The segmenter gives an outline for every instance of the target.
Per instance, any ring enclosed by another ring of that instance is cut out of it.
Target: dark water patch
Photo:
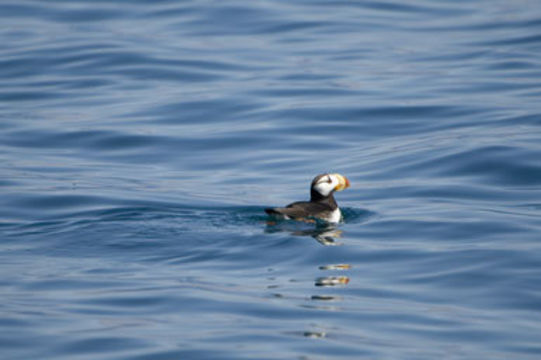
[[[180,349],[176,350],[164,351],[141,351],[142,355],[140,354],[123,357],[124,359],[135,360],[142,360],[151,358],[158,360],[165,360],[173,358],[206,359],[210,358],[214,359],[223,360],[232,360],[235,358],[223,352],[219,352],[206,349],[205,350],[202,344],[200,349]]]
[[[153,123],[160,122],[167,124],[191,124],[195,121],[199,124],[216,124],[224,122],[228,123],[242,119],[246,119],[251,111],[258,107],[252,104],[247,103],[244,99],[206,99],[202,100],[186,101],[161,105],[155,108],[150,109],[137,113],[125,116],[128,118],[138,117],[147,118],[152,115],[154,118],[147,120]],[[159,118],[155,118],[155,113],[162,114]],[[220,115],[216,116],[216,110],[218,110]]]
[[[218,149],[233,149],[241,145],[248,147],[255,143],[261,144],[265,134],[258,134],[258,137],[238,139],[236,134],[230,134],[230,136],[209,134],[205,138],[171,137],[166,135],[140,134],[110,130],[81,130],[62,132],[43,129],[36,130],[20,130],[8,132],[2,137],[5,145],[20,148],[63,149],[78,149],[83,153],[86,149],[98,158],[102,158],[117,155],[125,152],[136,151],[130,155],[143,162],[147,159],[152,162],[160,158],[164,161],[179,154],[163,151],[168,148],[176,148],[180,150],[188,148],[195,150],[207,149],[212,144]],[[37,136],[40,140],[36,141]]]
[[[6,234],[12,236],[24,234],[27,238],[54,238],[54,245],[49,247],[46,243],[25,242],[26,250],[56,254],[60,256],[73,256],[84,247],[86,256],[97,255],[106,248],[119,254],[127,249],[134,254],[150,255],[149,250],[159,252],[170,247],[201,246],[208,246],[209,242],[214,242],[212,234],[218,229],[234,231],[238,228],[249,228],[248,233],[262,233],[266,217],[260,207],[230,208],[207,208],[201,207],[189,208],[180,206],[154,203],[146,206],[119,206],[103,209],[78,211],[78,209],[91,208],[98,198],[83,198],[71,196],[55,197],[41,199],[42,207],[44,211],[40,216],[51,220],[13,222],[6,224]],[[185,249],[179,257],[198,255],[202,253]],[[236,243],[235,239],[224,239],[216,244],[224,247],[228,243]],[[117,224],[122,224],[126,227],[124,232],[118,232]],[[28,200],[35,206],[39,203],[36,198]],[[166,229],[159,227],[160,223],[169,223]],[[100,241],[92,241],[94,236],[100,236]],[[167,235],[171,240],[160,240]],[[207,253],[204,257],[209,258]]]
[[[37,233],[46,229],[50,230],[55,227],[61,224],[66,224],[66,220],[63,216],[70,217],[73,211],[84,209],[101,208],[104,203],[113,203],[116,201],[98,196],[65,194],[43,195],[24,196],[20,194],[15,194],[4,199],[3,204],[10,207],[10,211],[4,211],[0,212],[4,218],[8,220],[14,228],[14,235],[18,231]]]
[[[106,9],[103,7],[98,8],[76,9],[67,9],[53,6],[58,6],[57,0],[48,6],[41,6],[36,3],[30,4],[3,4],[1,7],[4,13],[12,16],[33,18],[37,16],[41,18],[54,21],[79,23],[84,22],[103,21],[117,18],[124,13],[124,12],[119,9]]]
[[[317,88],[309,87],[289,88],[279,89],[275,88],[264,90],[257,95],[263,96],[280,97],[291,99],[293,97],[301,97],[324,96],[339,96],[343,95],[345,96],[355,93],[349,89],[344,89],[333,87],[323,87]]]
[[[514,124],[526,125],[530,125],[537,126],[541,125],[541,114],[531,114],[527,115],[523,115],[514,117],[507,118],[504,120]]]
[[[120,288],[126,285],[126,281],[105,281],[105,279],[95,280],[88,280],[83,276],[77,276],[69,275],[65,278],[49,277],[35,282],[19,285],[22,290],[29,291],[62,291],[85,290],[104,290],[108,288],[112,289],[116,288]]]
[[[459,61],[474,61],[486,58],[486,56],[490,53],[489,50],[480,50],[478,49],[474,50],[468,49],[469,51],[464,50],[460,52],[440,52],[432,54],[428,54],[424,56],[419,56],[415,58],[419,61],[426,63],[431,63],[435,64],[440,62],[447,63],[451,62],[452,63]],[[426,29],[421,30],[426,32]]]
[[[499,71],[502,70],[530,70],[528,69],[537,70],[539,64],[537,64],[532,62],[524,61],[509,60],[505,60],[486,66],[487,69]]]
[[[64,97],[68,94],[64,93],[47,91],[49,92],[41,91],[11,91],[7,92],[0,92],[0,100],[12,102],[27,101],[45,100],[49,99],[60,98]]]
[[[483,43],[483,45],[498,46],[503,46],[510,45],[508,46],[526,45],[530,45],[534,46],[538,43],[541,43],[541,36],[537,35],[527,35],[529,36],[515,37],[510,37],[496,40]]]
[[[314,4],[325,9],[329,7],[338,7],[346,9],[351,12],[357,9],[363,10],[367,9],[372,10],[377,10],[383,14],[387,13],[389,14],[398,13],[402,15],[413,14],[424,14],[428,15],[453,16],[460,14],[467,14],[466,10],[447,6],[444,4],[432,4],[429,6],[425,4],[403,4],[390,1],[371,1],[353,4],[346,1],[331,2],[326,0],[315,1]]]
[[[332,136],[339,132],[353,141],[365,140],[372,137],[430,133],[434,131],[460,127],[470,126],[469,120],[479,112],[472,108],[467,108],[440,106],[429,106],[416,108],[396,106],[388,106],[384,108],[362,107],[340,107],[332,106],[324,108],[310,106],[291,110],[284,110],[277,112],[272,112],[264,117],[270,116],[280,119],[282,123],[296,133],[317,133]],[[438,119],[427,123],[418,121],[420,113],[424,112],[427,117]],[[299,120],[306,117],[313,119],[311,123],[307,124]],[[456,120],[452,124],[446,123],[445,119],[451,116]],[[372,119],[378,119],[377,123]],[[463,123],[458,119],[464,119]]]
[[[377,215],[378,214],[367,209],[354,208],[346,207],[341,207],[343,218],[343,222],[347,224],[357,224],[362,223]]]
[[[418,221],[411,219],[406,219],[402,220],[383,220],[371,224],[361,231],[364,237],[369,237],[381,239],[394,239],[400,236],[400,233],[408,232],[408,237],[414,236],[418,238],[435,241],[443,237],[447,242],[451,239],[456,239],[461,242],[468,241],[477,238],[485,238],[493,236],[498,236],[514,234],[527,233],[528,231],[519,225],[500,224],[489,221],[437,221]]]
[[[0,179],[0,187],[9,187],[13,186],[17,184],[17,182],[9,180]]]
[[[288,32],[294,33],[298,31],[306,31],[324,28],[325,29],[331,28],[337,24],[332,22],[316,21],[290,21],[284,24],[282,21],[278,21],[269,24],[261,30],[261,34],[273,34],[290,33]]]
[[[541,178],[541,173],[536,161],[537,145],[495,145],[472,147],[461,147],[446,149],[440,149],[420,159],[417,150],[407,149],[401,153],[391,154],[387,161],[389,166],[398,171],[404,176],[418,176],[422,174],[431,174],[431,176],[462,177],[475,177],[483,184],[496,186],[500,185],[513,186],[536,186]],[[479,191],[488,191],[488,187]]]
[[[541,167],[537,165],[534,160],[537,156],[535,151],[523,148],[517,148],[501,146],[494,146],[490,147],[479,148],[444,157],[437,160],[440,165],[440,172],[443,164],[450,167],[443,171],[444,174],[454,176],[464,176],[471,175],[484,177],[489,179],[491,183],[497,183],[507,185],[513,185],[532,186],[541,184]]]
[[[395,203],[397,207],[403,206],[399,199],[408,199],[421,197],[437,201],[463,202],[467,201],[478,202],[504,202],[527,201],[531,194],[519,190],[515,190],[511,188],[503,189],[497,186],[484,186],[479,184],[469,185],[465,185],[455,182],[445,180],[438,184],[430,183],[419,186],[397,185],[384,186],[380,189],[374,190],[371,194],[382,200],[385,199]]]
[[[203,82],[220,80],[221,75],[215,74],[211,74],[200,72],[186,71],[182,71],[174,69],[161,68],[159,70],[153,67],[143,66],[123,66],[123,69],[112,70],[108,73],[111,75],[120,73],[130,78],[138,80],[158,81],[189,82]]]
[[[119,337],[95,337],[95,338],[73,341],[60,349],[56,349],[55,352],[67,354],[70,356],[75,356],[79,353],[84,355],[100,353],[113,353],[136,349],[141,349],[146,347],[145,342],[138,339],[134,339]]]

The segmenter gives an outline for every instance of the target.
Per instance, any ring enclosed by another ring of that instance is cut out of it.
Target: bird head
[[[345,189],[350,186],[349,180],[345,177],[336,173],[331,174],[322,174],[315,177],[312,182],[311,186],[311,190],[316,192],[320,194],[321,196],[326,197],[336,191],[340,191]]]

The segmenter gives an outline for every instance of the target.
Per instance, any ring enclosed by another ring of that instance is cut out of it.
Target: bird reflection
[[[331,246],[342,245],[342,243],[336,241],[336,238],[340,238],[343,232],[337,228],[335,224],[316,222],[302,222],[294,221],[296,222],[286,221],[267,221],[266,224],[265,233],[288,232],[292,235],[297,236],[308,236],[313,238],[321,244],[325,246]]]
[[[313,295],[309,298],[312,300],[317,301],[340,301],[344,299],[340,296],[332,295]]]
[[[345,285],[349,283],[349,277],[345,276],[329,276],[325,277],[320,277],[316,279],[315,284],[317,286],[330,286]]]
[[[318,311],[335,312],[345,311],[340,304],[344,298],[339,294],[350,282],[349,274],[352,267],[349,263],[337,263],[323,264],[317,267],[318,275],[314,277],[313,284],[314,288],[312,294],[304,298],[309,301],[304,303],[299,304],[300,307]],[[344,233],[334,224],[306,219],[301,221],[276,220],[267,220],[264,230],[265,233],[276,233],[283,232],[288,233],[294,236],[311,237],[324,246],[330,246],[343,245],[337,241]],[[299,333],[306,338],[319,339],[327,338],[327,329],[305,329]],[[279,293],[274,292],[277,287],[283,287],[272,284],[266,288],[273,289],[273,293],[268,295],[275,299],[300,301],[298,297],[287,294],[287,289],[284,289]],[[296,287],[296,284],[290,280],[289,285]],[[271,280],[275,281],[274,276]],[[318,251],[325,251],[321,249]]]

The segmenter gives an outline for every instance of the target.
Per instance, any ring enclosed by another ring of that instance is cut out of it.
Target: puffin
[[[335,191],[340,191],[348,188],[350,184],[348,179],[342,175],[335,173],[327,173],[316,176],[311,183],[310,196],[310,202],[303,201],[291,203],[285,207],[269,208],[263,209],[267,214],[282,219],[292,219],[296,220],[317,219],[330,223],[338,223],[342,220],[342,215],[337,203],[333,195]]]

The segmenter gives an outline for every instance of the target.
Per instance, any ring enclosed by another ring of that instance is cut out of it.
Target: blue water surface
[[[541,353],[541,2],[533,0],[292,1],[278,0],[238,1],[141,1],[5,0],[0,3],[0,351],[2,359],[102,359],[540,359]],[[344,223],[337,225],[269,221],[262,209],[308,198],[311,178],[328,170],[348,176],[352,187],[335,195],[344,213]]]

